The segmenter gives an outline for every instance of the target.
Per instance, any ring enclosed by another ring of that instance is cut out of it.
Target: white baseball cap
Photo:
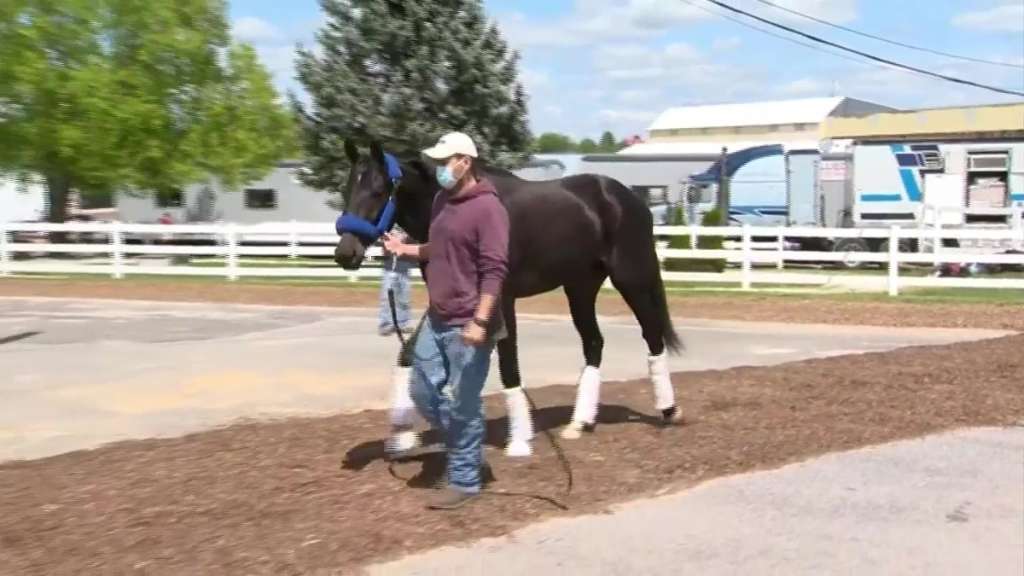
[[[451,132],[441,137],[436,145],[422,152],[427,156],[436,160],[443,160],[451,157],[455,155],[463,155],[475,158],[478,156],[477,148],[471,138],[466,134],[459,132]]]

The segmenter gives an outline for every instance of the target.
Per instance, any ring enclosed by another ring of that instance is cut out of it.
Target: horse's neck
[[[403,166],[403,179],[396,192],[397,212],[396,218],[403,229],[415,240],[422,242],[426,241],[429,228],[430,214],[434,198],[438,190],[438,186],[431,186],[424,177],[420,166]]]

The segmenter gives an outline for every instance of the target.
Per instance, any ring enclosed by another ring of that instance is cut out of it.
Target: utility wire
[[[787,42],[802,46],[809,49],[847,60],[866,67],[878,66],[865,62],[860,59],[824,48],[818,45],[801,41],[792,37],[769,30],[755,25],[742,19],[710,9],[710,7],[700,4],[693,0],[681,0],[686,4],[712,15],[718,17],[731,21],[740,25]]]
[[[769,25],[803,37],[815,42],[829,46],[858,55],[867,59],[905,70],[955,83],[970,86],[1004,94],[1024,97],[1024,92],[1016,91],[979,83],[938,73],[886,59],[845,46],[767,19],[727,4],[718,0],[705,0],[710,3],[735,13],[740,14]]]
[[[901,47],[945,57],[978,63],[1024,70],[1024,65],[1019,65],[1007,62],[996,61],[977,58],[945,52],[925,47],[908,44],[851,28],[791,9],[768,0],[754,0],[761,3],[794,15],[853,34]]]

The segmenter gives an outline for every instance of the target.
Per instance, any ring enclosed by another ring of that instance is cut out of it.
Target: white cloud
[[[858,14],[857,7],[857,0],[772,0],[776,5],[797,12],[835,23],[849,23],[856,19]],[[766,8],[774,13],[781,14],[783,19],[806,22],[807,20],[796,15],[773,9]]]
[[[660,96],[660,92],[656,90],[646,89],[631,89],[618,92],[615,96],[618,101],[624,104],[637,105],[650,104]]]
[[[256,17],[244,17],[234,22],[232,29],[233,35],[240,40],[250,43],[257,44],[275,42],[280,42],[283,38],[282,33],[275,27],[266,21]]]
[[[859,68],[851,70],[844,78],[838,92],[844,95],[902,108],[911,108],[1019,101],[1019,97],[1004,95],[985,90],[928,78],[915,74],[889,68]],[[1018,73],[1011,70],[990,70],[967,63],[957,64],[936,67],[937,71],[950,76],[969,77],[981,83],[1020,90],[1024,89],[1024,82]]]
[[[785,84],[779,88],[778,92],[785,95],[794,96],[822,95],[828,92],[830,88],[828,84],[822,81],[811,78],[802,78]]]
[[[524,85],[528,92],[534,92],[551,86],[551,79],[549,74],[544,71],[525,67],[520,69],[519,78]]]
[[[742,45],[742,40],[736,36],[730,37],[715,38],[712,44],[712,50],[718,52],[724,52],[734,50]]]
[[[952,24],[961,28],[985,31],[1018,32],[1024,32],[1024,3],[1009,3],[977,11],[961,13],[953,17]]]
[[[654,37],[675,26],[708,18],[710,14],[680,1],[648,0],[575,0],[573,8],[569,15],[552,23],[532,21],[521,13],[506,14],[498,17],[503,33],[513,46],[518,48],[548,46],[577,46],[590,45],[608,41]]]
[[[624,122],[633,125],[643,125],[644,128],[651,123],[662,110],[618,109],[604,109],[599,112],[598,116],[602,119],[608,122],[620,124]]]
[[[643,45],[633,44],[600,47],[595,53],[594,66],[604,78],[612,80],[632,81],[639,80],[656,80],[662,82],[667,82],[689,76],[702,65],[701,54],[690,45],[683,43],[674,43],[659,49],[652,49]]]

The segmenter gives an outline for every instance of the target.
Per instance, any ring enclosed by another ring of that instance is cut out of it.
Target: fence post
[[[752,254],[751,234],[749,228],[749,224],[744,223],[742,226],[742,271],[741,275],[742,281],[742,290],[751,290]]]
[[[289,239],[289,259],[297,259],[298,256],[297,251],[298,241],[297,222],[293,219],[290,224]]]
[[[698,236],[697,225],[691,221],[690,226],[690,250],[697,250],[698,240]]]
[[[115,279],[123,279],[124,275],[124,248],[121,224],[118,220],[111,223],[111,230],[110,237],[112,261],[112,277]]]
[[[8,250],[8,232],[7,225],[0,221],[0,276],[9,276],[10,274],[9,266],[10,256]]]
[[[236,224],[230,222],[227,226],[226,236],[227,246],[227,276],[230,281],[236,281],[238,278],[238,238]]]
[[[900,240],[899,226],[891,226],[890,231],[888,257],[888,295],[894,297],[899,295],[899,238]]]
[[[1021,220],[1024,218],[1024,208],[1018,204],[1014,204],[1012,208],[1012,219],[1011,228],[1016,232],[1014,240],[1013,239],[1014,248],[1019,250],[1024,248],[1024,221]]]
[[[784,251],[785,253],[784,236],[785,238],[784,232],[785,228],[780,225],[777,240],[778,244],[777,249],[777,270],[784,270]]]

